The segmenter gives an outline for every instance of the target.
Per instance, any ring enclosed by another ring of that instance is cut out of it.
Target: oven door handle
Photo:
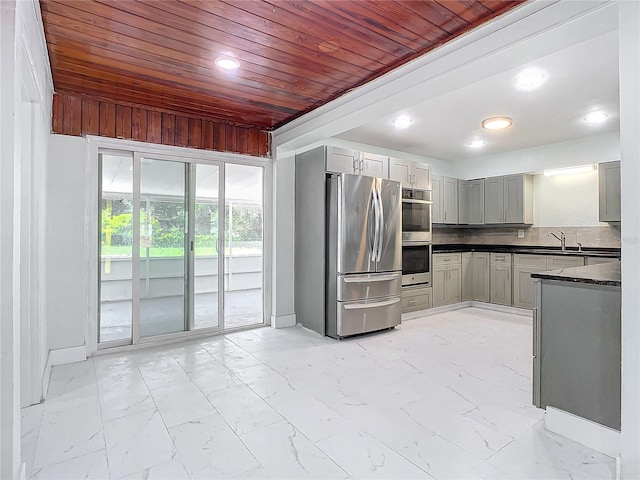
[[[424,204],[428,205],[432,205],[433,203],[433,201],[426,200],[408,199],[402,199],[402,202],[405,203]]]

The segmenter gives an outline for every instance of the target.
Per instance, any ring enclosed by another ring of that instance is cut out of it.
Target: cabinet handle
[[[353,169],[354,173],[356,173],[358,166],[358,160],[359,159],[355,158],[353,160]]]
[[[359,164],[359,168],[361,172],[363,171],[364,167],[364,160],[365,159],[361,158]]]
[[[447,213],[445,212],[444,217],[446,223],[447,217]]]
[[[411,300],[408,302],[409,306],[412,306],[417,304],[417,301],[415,300]]]

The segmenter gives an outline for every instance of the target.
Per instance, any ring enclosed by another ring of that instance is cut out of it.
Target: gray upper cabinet
[[[620,161],[602,163],[598,164],[599,198],[599,220],[602,222],[621,222],[621,199]]]
[[[463,180],[458,180],[458,224],[469,224],[469,206],[470,208],[469,194],[470,182]]]
[[[449,177],[443,177],[443,201],[444,223],[447,224],[458,224],[458,179]]]
[[[391,157],[389,160],[389,178],[401,182],[403,187],[408,187],[427,190],[431,190],[431,182],[430,165],[421,162],[405,160]]]
[[[503,223],[504,205],[504,177],[493,177],[485,179],[485,223],[490,224]]]
[[[431,181],[432,189],[432,199],[433,203],[432,208],[432,223],[444,223],[444,202],[443,193],[444,195],[443,185],[444,177],[435,175],[432,175]]]
[[[328,172],[357,174],[375,177],[389,178],[389,157],[380,155],[367,153],[331,146],[327,147],[326,160],[326,171]]]
[[[485,222],[485,179],[468,180],[468,224],[473,225],[483,225]]]
[[[533,224],[533,180],[531,175],[521,174],[501,177],[492,177],[485,179],[485,224],[492,224],[503,223],[508,224]]]

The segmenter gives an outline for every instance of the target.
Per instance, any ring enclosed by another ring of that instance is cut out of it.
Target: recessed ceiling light
[[[215,61],[216,65],[220,68],[224,70],[231,71],[239,68],[240,64],[236,59],[229,57],[218,57]]]
[[[501,117],[494,117],[488,118],[482,121],[482,128],[489,130],[498,130],[507,128],[512,125],[512,119],[508,117],[504,117],[500,116]]]
[[[608,118],[607,114],[601,111],[594,111],[596,112],[592,112],[585,117],[584,116],[584,121],[588,123],[594,124],[598,124],[603,122]]]
[[[514,84],[518,89],[528,91],[533,90],[539,87],[546,80],[547,76],[546,72],[537,68],[528,68],[519,73],[514,79]]]
[[[409,126],[413,123],[413,121],[410,117],[406,116],[400,116],[395,118],[392,122],[395,127],[399,129],[403,129],[408,127]]]
[[[560,169],[546,170],[543,171],[544,176],[552,176],[557,175],[572,174],[588,172],[595,170],[595,165],[591,164],[591,165],[580,166],[576,167],[572,167]]]
[[[486,142],[482,140],[475,140],[467,144],[468,147],[473,148],[480,148],[487,144],[486,143]]]

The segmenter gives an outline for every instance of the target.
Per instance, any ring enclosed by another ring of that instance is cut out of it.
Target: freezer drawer
[[[342,337],[389,328],[397,325],[401,323],[401,298],[399,294],[396,296],[383,298],[379,299],[355,302],[338,302],[337,309],[337,336]]]
[[[402,280],[402,272],[391,272],[389,273],[357,274],[355,275],[339,275],[337,283],[337,301],[363,300],[401,294]]]

